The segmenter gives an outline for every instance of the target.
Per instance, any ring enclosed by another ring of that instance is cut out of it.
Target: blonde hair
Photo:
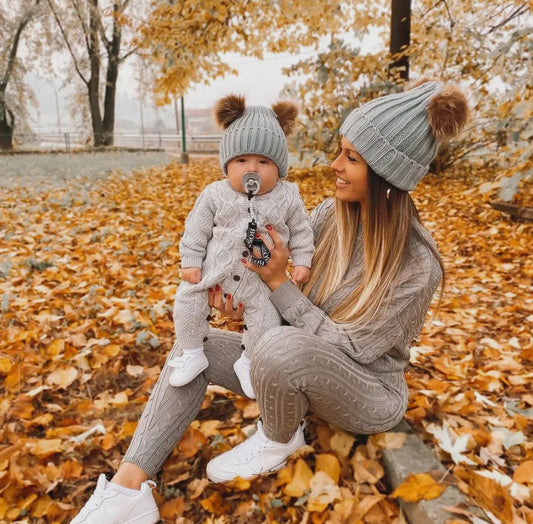
[[[390,298],[405,260],[413,227],[413,220],[420,222],[420,217],[409,193],[393,186],[377,175],[368,166],[368,193],[367,204],[363,209],[359,203],[341,201],[337,199],[323,222],[318,238],[309,281],[303,288],[303,292],[308,296],[314,287],[313,303],[322,307],[335,291],[341,287],[353,283],[354,291],[344,298],[329,314],[330,318],[337,323],[351,324],[355,327],[371,323]],[[363,254],[364,264],[362,278],[356,272],[349,281],[344,280],[354,252],[359,227],[363,228]],[[444,275],[444,268],[438,251],[432,245],[426,244],[437,259]],[[444,276],[441,286],[441,298],[444,285]]]

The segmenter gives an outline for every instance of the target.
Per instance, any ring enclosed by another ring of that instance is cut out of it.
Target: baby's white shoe
[[[256,398],[251,382],[250,375],[250,359],[243,354],[234,364],[234,370],[240,382],[241,387],[244,392],[249,398],[254,399]]]
[[[183,350],[183,354],[170,360],[167,364],[170,368],[175,368],[169,378],[170,385],[177,387],[183,386],[189,383],[208,367],[209,363],[202,349],[196,349],[194,350]]]

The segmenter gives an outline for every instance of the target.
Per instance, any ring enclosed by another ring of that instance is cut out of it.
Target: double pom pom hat
[[[219,158],[224,174],[227,174],[227,165],[229,161],[241,155],[254,154],[266,157],[273,161],[278,168],[280,178],[285,178],[287,174],[288,151],[286,138],[293,130],[298,112],[297,107],[290,102],[284,101],[273,104],[271,108],[264,106],[246,106],[245,97],[236,95],[228,95],[217,102],[215,109],[215,118],[219,126],[225,130],[219,148]]]

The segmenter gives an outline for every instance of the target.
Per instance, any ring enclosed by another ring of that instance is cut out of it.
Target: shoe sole
[[[156,524],[160,522],[160,515],[158,510],[153,510],[148,513],[136,517],[132,519],[129,519],[122,524]]]
[[[241,477],[244,480],[252,480],[263,476],[267,476],[278,471],[287,465],[287,460],[281,464],[252,477],[245,478]],[[227,479],[219,480],[212,476],[208,474],[208,479],[213,483],[218,484],[225,483],[233,481],[236,477],[232,479]]]

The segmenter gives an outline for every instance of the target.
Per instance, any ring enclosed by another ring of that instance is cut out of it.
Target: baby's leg
[[[208,361],[204,353],[203,345],[209,329],[209,316],[210,311],[206,291],[202,289],[195,289],[194,285],[184,282],[177,289],[174,306],[174,322],[176,338],[175,342],[176,356],[168,362],[169,367],[175,368],[169,379],[170,384],[177,387],[187,384],[208,367]]]
[[[255,394],[250,379],[250,358],[253,349],[260,337],[270,329],[281,325],[282,319],[279,313],[270,300],[267,295],[263,297],[257,297],[250,306],[245,306],[243,317],[244,317],[244,323],[243,338],[241,348],[243,352],[242,356],[236,361],[234,368],[241,384],[242,389],[248,397],[255,398]]]

